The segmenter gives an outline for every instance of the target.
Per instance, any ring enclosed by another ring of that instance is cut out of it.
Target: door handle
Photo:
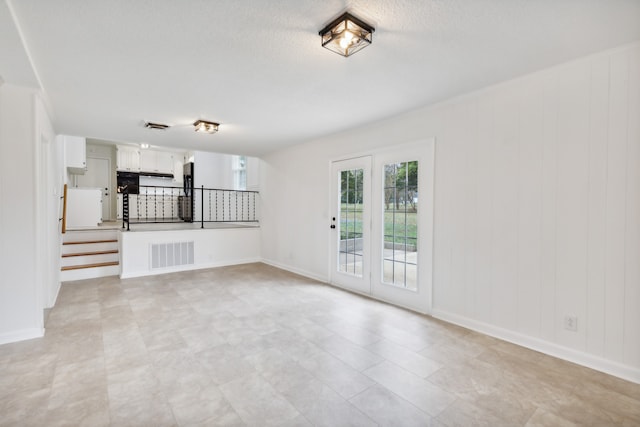
[[[335,224],[331,224],[330,227],[331,229],[335,229],[336,227],[336,225]]]

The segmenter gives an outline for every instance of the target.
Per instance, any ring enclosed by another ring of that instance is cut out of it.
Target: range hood
[[[174,175],[175,174],[150,172],[140,171],[139,174],[141,176],[155,177],[162,178],[174,178]]]

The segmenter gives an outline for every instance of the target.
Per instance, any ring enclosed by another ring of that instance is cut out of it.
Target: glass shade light
[[[196,132],[200,132],[212,134],[216,133],[218,130],[219,125],[218,123],[210,122],[202,120],[197,120],[194,124],[195,130]]]
[[[322,39],[322,46],[343,56],[347,57],[359,51],[372,43],[372,35],[375,30],[372,26],[357,18],[347,12],[336,19],[329,24],[319,33]]]

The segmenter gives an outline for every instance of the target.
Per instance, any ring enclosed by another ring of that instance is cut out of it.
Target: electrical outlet
[[[577,332],[578,327],[577,323],[578,321],[577,316],[567,315],[566,315],[564,319],[564,327],[565,329],[570,331]]]

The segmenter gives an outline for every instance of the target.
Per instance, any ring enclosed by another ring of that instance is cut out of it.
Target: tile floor
[[[45,338],[0,346],[0,426],[239,426],[245,425],[266,426],[561,426],[582,425],[605,426],[640,426],[640,386],[420,315],[376,302],[261,264],[246,265],[124,280],[115,277],[66,283],[62,288],[56,305],[49,313]]]

